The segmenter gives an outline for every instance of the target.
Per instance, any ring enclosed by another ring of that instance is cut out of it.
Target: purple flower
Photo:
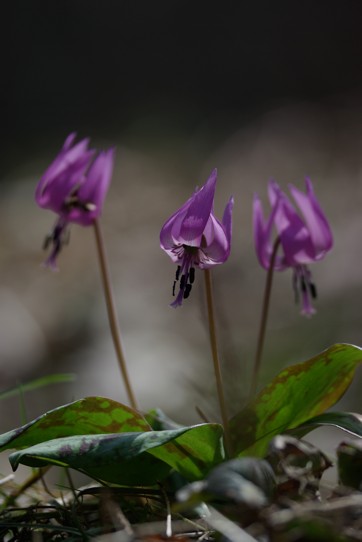
[[[46,237],[44,245],[45,250],[52,243],[52,250],[44,265],[57,269],[56,259],[68,237],[67,226],[71,223],[76,223],[85,226],[89,226],[99,217],[110,182],[113,168],[114,150],[110,149],[100,152],[95,158],[96,150],[88,149],[89,139],[84,139],[75,144],[76,133],[72,133],[67,138],[60,152],[45,172],[37,185],[35,197],[36,201],[40,207],[52,210],[59,216],[51,233]]]
[[[260,263],[265,269],[269,269],[275,243],[272,238],[274,226],[280,243],[274,259],[274,270],[281,271],[287,268],[293,268],[293,286],[298,300],[300,291],[302,295],[302,314],[311,315],[315,312],[311,302],[311,298],[316,298],[316,289],[312,279],[308,264],[321,260],[332,247],[333,243],[333,237],[327,220],[314,194],[313,187],[310,179],[306,177],[306,193],[302,192],[293,186],[289,186],[290,192],[302,215],[298,214],[295,208],[287,196],[273,179],[269,183],[268,195],[272,209],[268,220],[264,219],[262,205],[258,195],[254,196],[253,217],[255,242],[257,255]]]
[[[214,216],[213,205],[217,174],[216,168],[211,174],[205,185],[195,192],[191,198],[177,211],[167,221],[162,227],[160,235],[160,243],[161,247],[177,265],[176,277],[173,286],[173,295],[175,296],[176,285],[179,281],[179,292],[171,306],[176,307],[181,305],[183,300],[189,297],[195,277],[195,268],[206,269],[225,262],[229,258],[231,242],[233,197],[229,200],[224,212],[222,223]]]

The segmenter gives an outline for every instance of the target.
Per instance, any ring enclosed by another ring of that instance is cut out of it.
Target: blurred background
[[[360,0],[288,0],[210,3],[205,1],[77,0],[12,2],[4,21],[8,31],[7,45],[3,51],[1,178],[0,220],[1,226],[0,278],[0,380],[2,390],[39,376],[60,372],[76,373],[76,382],[28,394],[25,399],[28,418],[85,395],[102,395],[126,401],[110,339],[92,228],[72,227],[70,243],[61,254],[57,274],[42,268],[42,242],[55,220],[53,213],[38,209],[33,199],[36,183],[71,131],[90,138],[97,149],[116,145],[116,168],[102,219],[116,295],[125,349],[134,386],[144,409],[159,406],[180,422],[197,423],[196,404],[214,420],[217,413],[204,307],[203,276],[198,272],[191,298],[177,311],[169,307],[175,267],[159,247],[159,231],[164,222],[217,167],[219,176],[215,206],[219,217],[231,193],[235,199],[232,254],[227,264],[214,269],[214,281],[220,344],[231,414],[243,404],[255,348],[265,276],[254,253],[251,218],[253,192],[258,192],[266,202],[267,181],[273,176],[285,190],[290,182],[304,189],[304,176],[311,176],[315,190],[334,232],[335,249],[311,269],[318,289],[317,314],[311,319],[303,318],[294,302],[290,270],[275,276],[262,373],[263,384],[287,364],[304,360],[336,342],[362,343],[361,317],[362,75],[362,5]],[[7,414],[0,419],[1,432],[20,424],[18,399],[4,403]],[[341,407],[360,411],[361,371]]]

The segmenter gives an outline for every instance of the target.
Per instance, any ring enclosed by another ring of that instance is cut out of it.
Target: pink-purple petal
[[[314,194],[313,188],[310,179],[306,178],[306,183],[307,193],[305,194],[291,184],[290,191],[294,199],[302,213],[313,245],[314,253],[314,259],[317,260],[324,256],[325,253],[332,248],[333,242],[333,237],[328,222]]]
[[[67,137],[63,145],[62,151],[66,150],[65,151],[69,149],[72,145],[76,138],[77,134],[76,132],[71,132]]]
[[[271,213],[267,221],[265,221],[264,217],[262,204],[260,198],[255,193],[253,204],[253,226],[256,251],[259,261],[263,268],[269,269],[273,250],[274,240],[272,239],[275,217],[279,209],[280,201],[280,194],[276,193],[277,198],[273,200],[274,202]],[[284,260],[284,257],[277,255],[274,268],[277,270],[285,269],[287,266]]]
[[[205,269],[213,267],[215,265],[222,264],[227,260],[230,253],[230,245],[223,225],[217,220],[213,214],[211,214],[204,231],[203,242],[198,254],[200,263],[198,267]]]
[[[39,182],[36,189],[35,198],[39,206],[50,209],[57,213],[61,212],[64,201],[69,195],[75,186],[79,186],[83,181],[84,174],[88,168],[95,151],[91,150],[87,150],[88,140],[83,140],[72,148],[68,148],[74,139],[75,134],[71,134],[67,139],[61,151],[45,172]]]
[[[95,150],[88,150],[89,139],[84,139],[71,148],[62,149],[51,165],[47,169],[43,176],[49,182],[55,179],[62,171],[67,170],[73,167],[80,167],[80,164],[88,164],[94,154]]]
[[[183,206],[167,220],[163,226],[160,233],[160,242],[161,248],[165,249],[174,247],[175,245],[180,246],[183,244],[180,238],[180,228],[181,230],[183,220],[186,214],[186,208],[187,207]]]
[[[282,197],[276,214],[274,219],[276,228],[281,241],[285,257],[286,264],[290,266],[307,263],[314,261],[314,251],[309,232],[304,223],[286,198]]]
[[[111,179],[113,170],[114,148],[107,151],[101,152],[94,161],[87,173],[86,180],[80,187],[77,194],[81,206],[71,210],[68,216],[69,220],[85,226],[89,225],[100,215],[109,186]]]
[[[179,235],[180,241],[182,244],[186,244],[190,246],[198,246],[200,243],[201,237],[213,207],[213,202],[217,177],[217,170],[215,169],[211,174],[204,186],[197,192],[193,196],[189,205],[185,216],[183,219]]]

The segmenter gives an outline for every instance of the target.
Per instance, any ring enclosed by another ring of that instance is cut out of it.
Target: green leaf
[[[59,407],[42,415],[21,427],[0,435],[0,451],[12,448],[17,449],[41,443],[48,440],[75,435],[85,435],[142,431],[151,431],[150,427],[144,418],[136,411],[120,403],[101,397],[88,397],[69,404]]]
[[[288,431],[288,433],[299,438],[300,438],[320,426],[333,426],[356,436],[362,437],[362,416],[357,414],[345,412],[329,412],[313,417],[306,421],[301,425]]]
[[[230,422],[230,430],[236,455],[252,455],[261,456],[265,453],[270,439],[277,434],[299,426],[311,418],[321,414],[336,403],[350,385],[357,367],[362,361],[362,352],[360,348],[345,344],[336,344],[310,360],[289,367],[284,370],[265,388],[256,397],[247,407],[233,417]]]
[[[225,458],[223,443],[223,429],[221,425],[208,423],[194,426],[188,431],[183,433],[175,440],[161,447],[153,449],[151,453],[156,457],[167,463],[183,476],[189,480],[198,480],[207,474],[212,467],[222,462]]]
[[[51,440],[11,454],[9,458],[14,471],[20,463],[33,467],[43,466],[47,464],[70,467],[85,473],[94,478],[120,485],[152,485],[166,476],[173,467],[182,470],[184,475],[189,474],[191,479],[195,476],[195,467],[204,475],[215,463],[210,462],[214,457],[201,459],[191,450],[186,452],[184,434],[193,433],[193,438],[188,439],[195,444],[199,438],[207,437],[208,431],[218,433],[220,441],[221,432],[214,429],[210,423],[211,427],[205,429],[203,425],[186,427],[180,429],[165,431],[150,431],[139,433],[129,433],[74,436]],[[192,460],[188,463],[184,453],[190,453]],[[175,447],[167,447],[171,440]]]
[[[15,396],[19,395],[19,393],[22,393],[35,390],[50,385],[57,384],[74,381],[76,379],[76,375],[72,374],[53,374],[33,380],[24,384],[22,383],[14,387],[0,392],[0,400],[6,399]]]

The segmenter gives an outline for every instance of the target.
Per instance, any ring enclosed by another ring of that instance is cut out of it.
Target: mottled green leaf
[[[177,439],[177,443],[171,442],[163,447],[152,451],[153,454],[169,463],[177,471],[189,479],[199,479],[209,470],[210,466],[217,465],[225,459],[225,455],[223,443],[223,427],[217,424],[200,424],[196,430],[185,433]],[[168,430],[181,428],[182,426],[164,414],[162,410],[157,408],[144,415],[154,430]]]
[[[4,434],[0,435],[0,451],[13,448],[18,449],[40,443],[48,440],[75,435],[86,435],[110,433],[149,431],[152,429],[140,413],[120,403],[101,397],[88,397],[83,399],[61,406],[42,415],[23,426]]]
[[[51,440],[11,454],[9,459],[15,470],[20,463],[33,467],[37,467],[51,464],[70,467],[85,473],[97,479],[123,485],[152,485],[166,476],[172,467],[181,472],[189,479],[194,479],[198,474],[205,475],[220,457],[210,456],[200,459],[197,454],[190,450],[191,460],[187,454],[189,450],[184,449],[188,440],[182,439],[187,432],[193,434],[188,441],[194,444],[196,449],[201,450],[203,445],[197,446],[197,440],[205,438],[210,441],[208,434],[217,435],[221,440],[221,429],[219,425],[215,427],[211,424],[207,424],[166,431],[151,431],[139,433],[131,433],[73,436]],[[169,446],[171,440],[175,447]]]
[[[235,453],[242,455],[253,455],[262,456],[266,451],[269,440],[277,434],[299,426],[311,418],[321,414],[336,403],[344,393],[352,381],[356,368],[362,361],[362,352],[360,348],[345,344],[336,344],[310,360],[288,367],[272,380],[270,384],[259,393],[253,402],[234,416],[230,422],[230,428]]]
[[[208,423],[195,426],[190,430],[181,434],[178,438],[161,447],[153,449],[150,453],[156,457],[164,461],[189,480],[196,480],[201,478],[207,474],[210,469],[224,460],[225,456],[223,444],[223,429],[221,425]]]
[[[328,412],[317,416],[316,416],[306,421],[301,425],[288,431],[288,433],[298,437],[298,438],[302,437],[313,430],[321,426],[333,426],[359,437],[362,437],[362,416],[354,413],[342,412]]]

